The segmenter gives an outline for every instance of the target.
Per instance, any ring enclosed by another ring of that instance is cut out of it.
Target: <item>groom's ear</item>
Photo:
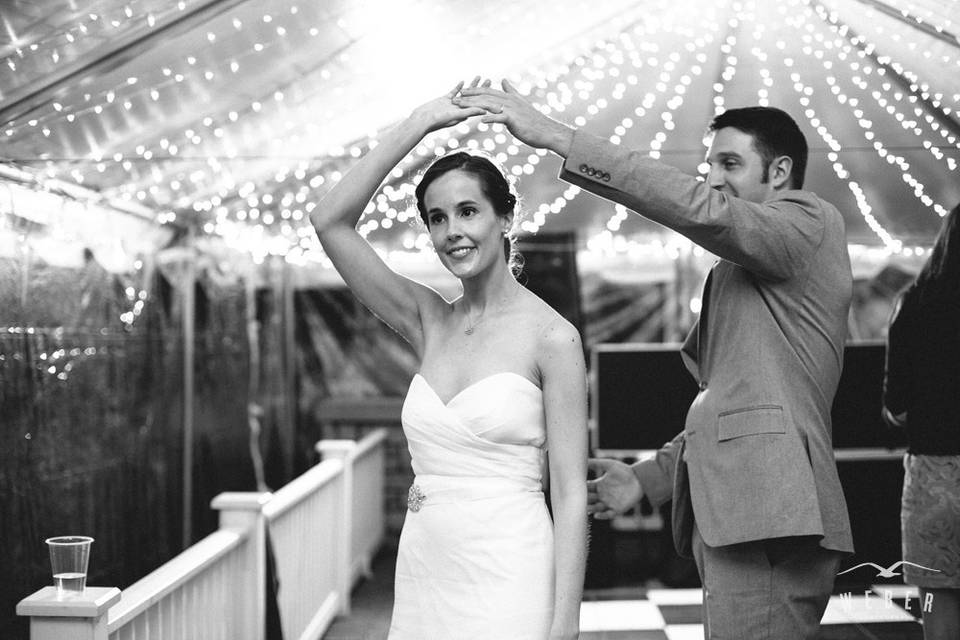
[[[786,189],[793,189],[792,170],[793,160],[788,156],[784,155],[776,158],[771,162],[768,170],[770,179],[775,190]]]

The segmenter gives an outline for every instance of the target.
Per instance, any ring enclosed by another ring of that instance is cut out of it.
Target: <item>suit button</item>
[[[579,167],[579,171],[582,173],[587,173],[589,168],[586,164],[581,164]]]
[[[707,381],[704,380],[699,383],[699,388],[701,391],[706,390],[708,386]]]
[[[610,174],[606,172],[603,172],[601,178],[603,181],[608,182],[610,181]]]

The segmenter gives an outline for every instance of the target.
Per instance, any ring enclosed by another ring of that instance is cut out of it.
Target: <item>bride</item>
[[[417,206],[442,265],[460,280],[464,294],[450,302],[432,289],[393,272],[354,228],[366,205],[390,171],[430,132],[485,113],[481,109],[457,107],[452,101],[464,86],[461,82],[450,92],[415,109],[405,121],[385,135],[323,199],[310,217],[327,255],[358,299],[411,344],[420,363],[406,396],[401,417],[415,475],[399,545],[390,640],[520,639],[577,638],[586,556],[586,382],[583,352],[578,331],[544,302],[517,282],[511,269],[511,237],[517,200],[501,170],[483,155],[461,152],[444,155],[426,170],[416,190]],[[551,510],[543,494],[545,458]]]

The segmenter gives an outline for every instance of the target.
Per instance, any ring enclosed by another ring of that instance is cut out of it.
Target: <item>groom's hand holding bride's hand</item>
[[[598,519],[611,519],[637,505],[643,494],[639,481],[630,466],[617,460],[600,458],[589,458],[587,467],[596,474],[596,478],[587,481],[588,494],[587,512]]]
[[[550,118],[539,111],[507,80],[501,80],[502,91],[489,86],[489,81],[463,88],[453,100],[455,104],[465,107],[478,107],[484,109],[486,113],[480,120],[486,123],[504,123],[511,133],[523,142],[535,148],[549,149],[561,156],[566,157],[572,144],[574,130],[566,125]]]
[[[462,104],[457,101],[463,91],[471,89],[482,89],[490,86],[490,80],[481,81],[478,75],[467,87],[462,80],[450,91],[417,107],[409,116],[409,120],[420,125],[423,130],[427,133],[457,124],[471,117],[483,115],[487,113],[482,107]]]

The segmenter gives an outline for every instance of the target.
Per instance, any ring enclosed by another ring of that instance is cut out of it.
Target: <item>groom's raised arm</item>
[[[719,257],[740,265],[761,277],[776,280],[789,278],[806,269],[823,237],[825,226],[823,207],[808,192],[788,191],[772,202],[756,203],[719,192],[703,182],[640,151],[626,148],[559,122],[540,112],[505,80],[501,91],[488,86],[464,89],[454,102],[460,106],[482,108],[488,112],[481,118],[483,122],[505,124],[513,135],[528,145],[553,151],[565,159],[560,178],[616,203],[679,233]]]

